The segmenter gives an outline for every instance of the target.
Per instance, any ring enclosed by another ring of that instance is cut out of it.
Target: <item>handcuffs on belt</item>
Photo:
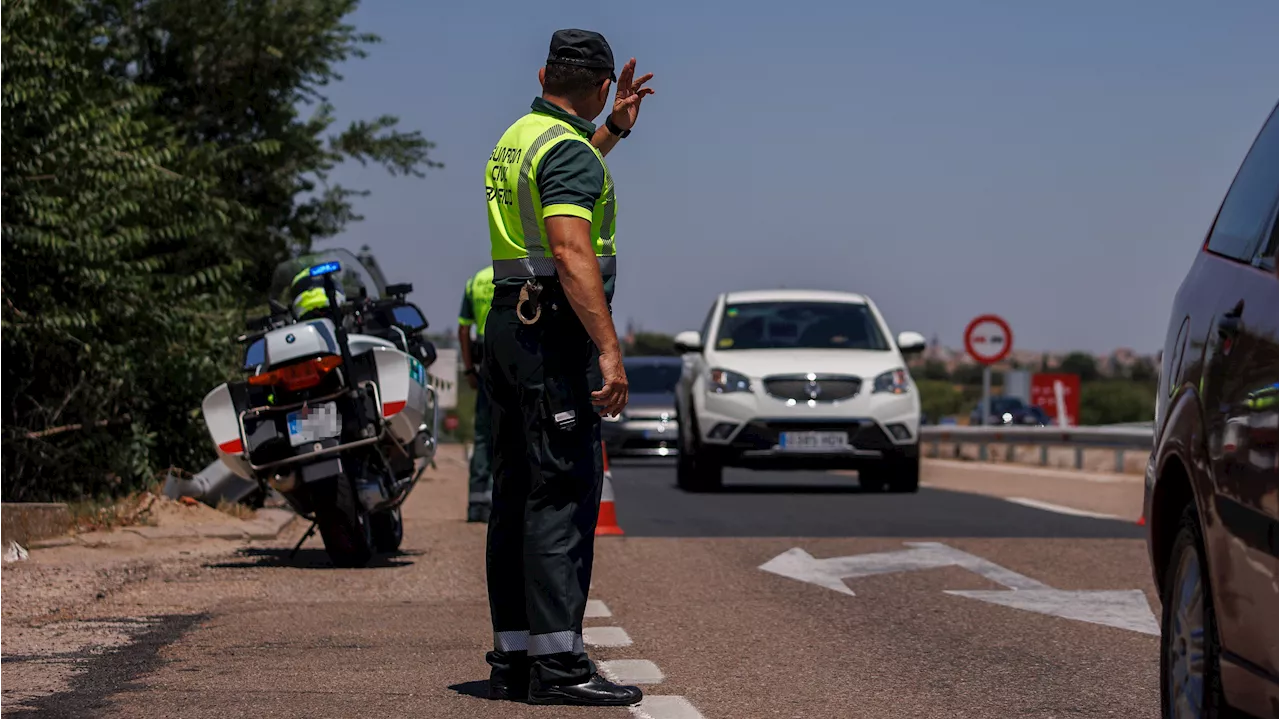
[[[532,325],[540,320],[542,308],[538,301],[540,293],[543,289],[542,285],[533,279],[529,279],[521,288],[516,308],[516,316],[523,325]],[[532,317],[526,317],[523,311],[524,306],[530,303],[534,305],[534,312]]]

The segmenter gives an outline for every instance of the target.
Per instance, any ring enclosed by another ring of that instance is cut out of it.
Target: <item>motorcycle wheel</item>
[[[381,553],[392,553],[399,549],[403,536],[403,524],[401,509],[397,508],[385,511],[370,516],[369,520],[374,548]]]
[[[361,510],[350,480],[345,477],[339,477],[330,484],[331,497],[317,498],[315,513],[317,523],[327,553],[335,566],[343,568],[357,568],[366,566],[372,557],[370,523]]]

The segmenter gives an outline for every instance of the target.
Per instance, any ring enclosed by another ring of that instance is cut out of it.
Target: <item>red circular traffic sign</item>
[[[1012,350],[1013,336],[1010,326],[999,315],[981,315],[972,320],[965,330],[964,339],[966,352],[977,362],[983,364],[995,364],[1006,358]]]

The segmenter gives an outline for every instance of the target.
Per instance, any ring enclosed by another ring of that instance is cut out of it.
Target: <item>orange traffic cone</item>
[[[607,535],[623,535],[624,532],[617,522],[614,497],[607,455],[604,447],[602,444],[603,464],[603,485],[597,525],[595,532],[596,536]]]

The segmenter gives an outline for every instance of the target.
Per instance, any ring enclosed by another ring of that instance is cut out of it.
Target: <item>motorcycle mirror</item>
[[[428,328],[428,323],[421,311],[416,305],[407,302],[406,304],[395,306],[392,310],[395,322],[407,328],[411,332],[418,332]]]
[[[289,308],[284,305],[274,298],[270,298],[268,304],[270,309],[273,314],[283,314],[288,312]]]
[[[401,296],[409,294],[413,291],[413,285],[410,283],[400,283],[387,286],[386,293],[391,296]]]

